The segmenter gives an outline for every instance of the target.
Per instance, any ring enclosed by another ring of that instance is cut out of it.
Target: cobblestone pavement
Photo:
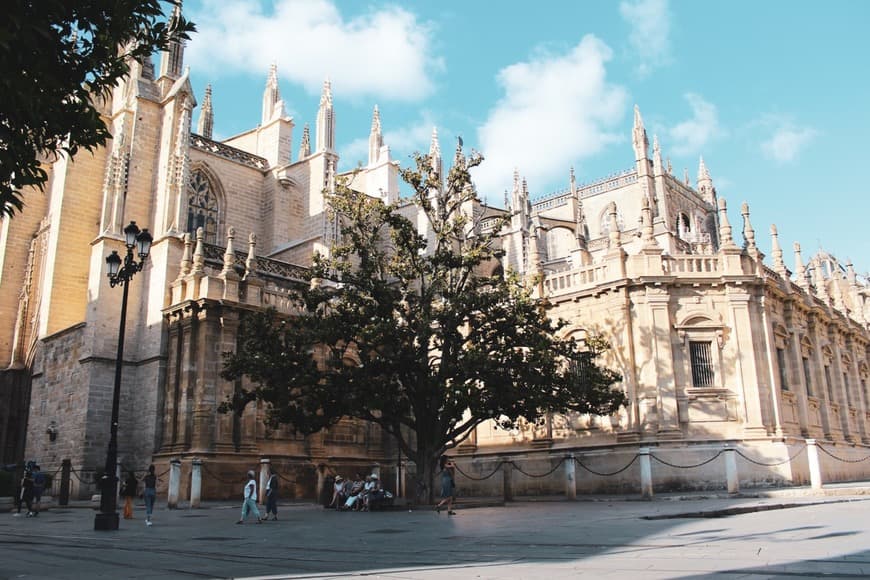
[[[137,506],[134,520],[123,520],[118,532],[94,532],[94,510],[56,507],[32,519],[0,513],[0,578],[330,578],[354,576],[395,579],[610,578],[870,578],[870,499],[858,496],[781,498],[630,501],[519,502],[500,507],[459,508],[456,517],[425,510],[360,513],[338,513],[311,505],[280,506],[280,521],[237,525],[238,505],[213,504],[199,510],[156,510],[154,527],[145,527],[143,506]]]

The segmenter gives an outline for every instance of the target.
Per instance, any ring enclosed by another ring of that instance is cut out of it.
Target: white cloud
[[[679,155],[694,154],[700,154],[701,150],[708,142],[724,133],[719,123],[717,107],[697,94],[688,93],[684,95],[692,110],[692,117],[674,126],[668,131],[674,153]]]
[[[443,67],[443,63],[430,55],[431,32],[427,24],[419,22],[414,14],[400,7],[383,7],[346,20],[332,0],[278,0],[268,14],[256,0],[206,0],[202,8],[191,15],[198,28],[186,52],[187,61],[201,71],[217,75],[225,73],[251,73],[266,76],[270,63],[277,62],[280,79],[302,84],[309,93],[318,94],[326,76],[333,80],[336,91],[343,96],[378,96],[385,99],[411,101],[423,98],[433,90],[431,75]]]
[[[635,53],[638,60],[637,71],[642,77],[650,74],[653,70],[670,62],[670,15],[668,9],[667,0],[637,0],[621,2],[619,8],[621,16],[630,26],[629,43]]]
[[[490,110],[487,120],[478,130],[478,141],[486,160],[476,171],[474,178],[481,194],[498,195],[512,183],[512,174],[515,167],[534,184],[563,178],[567,181],[568,168],[579,159],[596,153],[608,144],[619,141],[623,136],[610,130],[622,119],[626,109],[626,92],[622,87],[606,82],[605,63],[613,56],[609,47],[593,35],[587,35],[565,55],[544,55],[527,62],[516,63],[500,70],[498,79],[504,90],[504,97]]]
[[[814,129],[809,127],[797,128],[790,124],[786,124],[777,128],[769,139],[761,143],[761,150],[765,156],[779,163],[786,163],[794,161],[802,150],[817,136],[818,132]]]

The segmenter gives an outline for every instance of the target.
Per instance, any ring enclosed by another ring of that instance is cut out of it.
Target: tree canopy
[[[593,338],[583,345],[561,335],[565,322],[551,322],[540,302],[514,273],[495,268],[499,261],[498,234],[510,216],[490,217],[483,228],[469,171],[483,160],[477,153],[467,158],[460,152],[444,181],[426,156],[416,155],[416,166],[401,172],[413,190],[413,205],[387,205],[341,184],[327,198],[340,232],[329,256],[317,256],[311,272],[312,284],[298,293],[298,316],[284,317],[273,311],[252,314],[242,321],[236,353],[225,353],[224,379],[249,378],[223,409],[241,412],[250,400],[265,401],[269,424],[284,424],[301,433],[314,433],[348,416],[374,423],[394,437],[402,451],[415,463],[425,482],[431,482],[439,455],[460,443],[482,422],[492,421],[501,428],[512,428],[522,421],[537,422],[548,412],[613,413],[625,400],[622,392],[612,387],[621,378],[595,361],[608,344]],[[423,211],[429,226],[428,236],[421,235],[406,215],[409,209]]]
[[[48,177],[40,162],[52,159],[62,151],[74,156],[81,148],[90,151],[105,144],[110,135],[96,104],[108,96],[112,88],[130,72],[130,61],[147,59],[154,51],[166,48],[171,41],[184,41],[196,27],[177,12],[167,20],[163,8],[171,3],[159,0],[9,0],[3,3],[3,16],[0,20],[0,215],[12,216],[23,208],[22,188],[33,186],[43,188]]]

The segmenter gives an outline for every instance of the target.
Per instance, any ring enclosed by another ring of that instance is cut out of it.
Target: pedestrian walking
[[[138,481],[133,471],[128,471],[127,476],[122,485],[120,495],[125,499],[123,514],[124,519],[133,519],[133,500],[137,497],[138,487]]]
[[[436,506],[436,512],[440,514],[441,506],[446,504],[447,508],[447,513],[449,516],[456,515],[452,508],[455,500],[455,479],[454,477],[455,465],[451,459],[446,455],[442,455],[440,459],[441,477],[441,500]]]
[[[41,506],[41,498],[45,489],[46,478],[44,473],[40,469],[40,465],[34,465],[32,472],[33,482],[33,507],[32,511],[34,516],[38,516]]]
[[[32,504],[33,498],[33,488],[32,467],[29,462],[25,468],[24,473],[20,482],[19,491],[17,498],[17,511],[15,516],[20,516],[22,503],[26,504],[27,510],[26,517],[33,517],[33,508]]]
[[[254,470],[247,471],[248,481],[245,485],[243,493],[244,495],[244,501],[240,518],[236,523],[242,525],[250,512],[257,518],[257,523],[263,523],[257,505],[257,485]]]
[[[279,491],[279,477],[270,464],[269,469],[270,476],[267,483],[266,490],[266,514],[265,519],[268,520],[271,513],[273,520],[277,520],[277,503]]]
[[[156,488],[157,478],[155,474],[155,469],[154,465],[149,465],[148,472],[143,478],[144,490],[143,494],[146,508],[146,526],[152,526],[152,518],[153,508],[156,498]]]

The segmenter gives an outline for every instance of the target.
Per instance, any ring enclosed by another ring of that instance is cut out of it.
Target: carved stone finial
[[[248,254],[246,260],[246,267],[245,280],[249,280],[256,277],[256,262],[255,251],[257,242],[256,233],[250,233],[248,243]]]
[[[653,247],[658,245],[654,235],[653,221],[649,198],[647,196],[643,196],[641,217],[642,237],[642,246],[645,248]]]
[[[310,131],[309,124],[307,123],[303,126],[303,130],[300,147],[299,156],[300,159],[310,156],[311,152],[310,137]]]
[[[821,259],[817,256],[813,260],[813,278],[816,294],[824,303],[830,305],[831,301],[830,295],[827,288],[827,283],[824,276]]]
[[[662,175],[664,171],[663,167],[661,151],[658,140],[657,135],[654,135],[653,142],[653,162],[654,176]]]
[[[196,231],[196,244],[193,259],[192,273],[197,274],[202,274],[204,271],[205,258],[204,249],[204,229],[200,226]]]
[[[749,207],[748,203],[743,202],[741,206],[741,213],[743,217],[743,225],[744,223],[743,233],[746,250],[754,251],[757,249],[754,229],[751,224]]]
[[[798,242],[794,242],[793,247],[795,258],[795,272],[796,284],[803,289],[809,291],[809,282],[806,269],[803,262],[801,254],[801,247]]]
[[[191,271],[192,259],[192,246],[193,244],[190,233],[186,232],[183,235],[184,248],[181,261],[180,268],[179,277],[187,276]]]
[[[621,234],[619,230],[617,215],[617,206],[615,202],[611,202],[608,208],[609,230],[609,243],[611,249],[617,249],[622,247],[621,238]]]
[[[719,218],[720,224],[719,231],[721,246],[723,248],[731,248],[736,247],[733,240],[732,233],[732,229],[727,216],[727,207],[726,200],[720,197],[718,200]]]
[[[771,242],[771,251],[774,264],[774,270],[784,278],[787,278],[787,270],[783,258],[783,253],[778,238],[778,233],[776,225],[772,224],[770,228]]]
[[[227,242],[223,262],[223,267],[222,274],[226,275],[234,271],[233,268],[235,264],[235,255],[234,244],[235,230],[231,225],[227,232]]]

